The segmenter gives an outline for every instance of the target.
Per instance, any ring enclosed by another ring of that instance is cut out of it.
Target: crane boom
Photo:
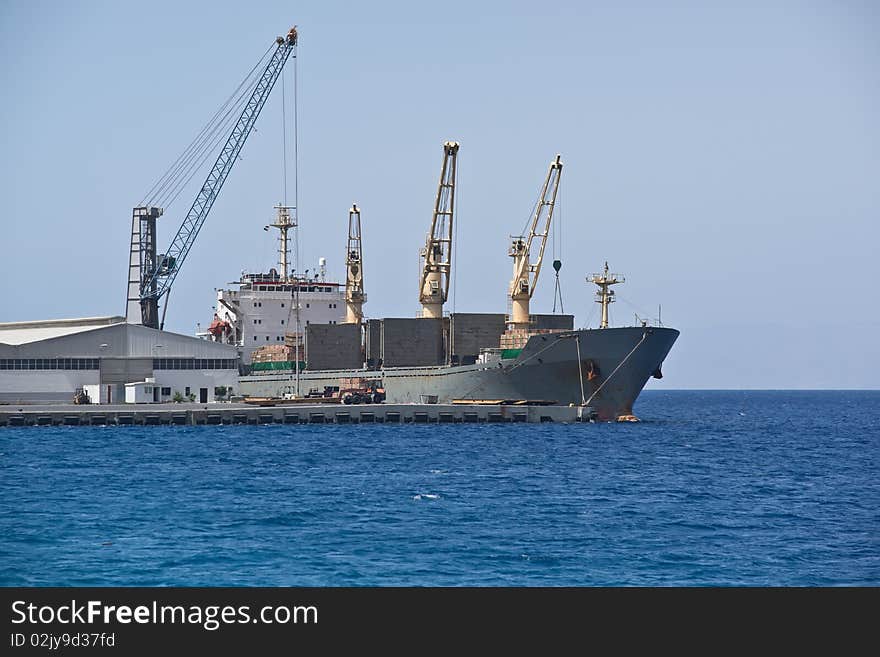
[[[346,255],[346,277],[345,298],[347,311],[345,323],[360,323],[363,319],[362,305],[367,300],[364,290],[360,210],[354,203],[349,212],[349,228]]]
[[[442,318],[442,305],[447,300],[451,267],[457,154],[460,145],[456,142],[444,142],[444,155],[432,219],[431,229],[426,238],[426,245],[421,252],[422,264],[419,285],[419,300],[423,307],[422,316],[430,318]]]
[[[515,329],[528,329],[530,320],[529,302],[534,292],[540,272],[550,227],[563,166],[561,155],[557,155],[550,165],[530,226],[529,235],[513,237],[508,254],[514,258],[514,269],[509,292],[512,303],[510,325]],[[539,247],[536,260],[533,264],[530,259],[534,243],[537,238]]]
[[[277,45],[232,131],[219,154],[202,187],[164,255],[156,257],[155,250],[151,251],[153,262],[147,262],[140,270],[140,290],[141,324],[159,329],[158,312],[158,302],[163,296],[167,296],[190,250],[257,119],[289,56],[296,51],[297,33],[294,26],[285,37],[277,37]],[[154,236],[141,235],[141,240],[148,238],[155,244]]]

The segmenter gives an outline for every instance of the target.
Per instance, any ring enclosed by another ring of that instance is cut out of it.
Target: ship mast
[[[363,318],[362,304],[367,300],[364,293],[363,276],[361,229],[360,209],[354,203],[349,212],[349,228],[346,255],[346,285],[345,290],[346,312],[346,323],[360,323]]]
[[[279,262],[281,282],[288,282],[290,269],[288,264],[290,252],[288,238],[288,232],[290,228],[296,228],[297,224],[296,220],[292,219],[290,211],[295,208],[289,206],[285,206],[280,204],[275,206],[276,212],[276,222],[263,228],[267,231],[270,226],[279,229]]]
[[[600,329],[608,328],[609,322],[609,305],[614,302],[614,291],[609,288],[613,285],[625,282],[624,277],[617,274],[609,274],[609,267],[606,260],[603,273],[592,274],[587,280],[597,285],[600,289],[596,294],[597,297],[596,302],[601,304],[601,314]]]

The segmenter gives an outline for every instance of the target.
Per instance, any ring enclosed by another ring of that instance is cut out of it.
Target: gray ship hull
[[[454,400],[534,400],[566,405],[584,403],[593,408],[601,420],[613,420],[632,414],[633,404],[649,378],[660,372],[660,367],[680,332],[674,329],[653,327],[627,327],[570,331],[532,336],[516,358],[502,359],[498,356],[472,365],[454,366],[388,368],[379,371],[349,370],[302,371],[299,375],[299,392],[295,374],[252,375],[240,377],[240,390],[244,395],[274,397],[297,393],[304,394],[314,388],[322,390],[324,386],[340,386],[340,379],[358,377],[382,378],[388,403],[423,403],[425,396],[436,397],[437,403],[450,403]]]

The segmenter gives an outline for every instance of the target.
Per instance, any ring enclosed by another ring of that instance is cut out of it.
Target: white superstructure
[[[279,230],[279,269],[271,268],[268,273],[242,273],[236,289],[218,289],[214,317],[207,331],[198,331],[197,335],[212,341],[237,347],[242,364],[251,365],[253,352],[261,347],[286,345],[294,348],[291,357],[295,360],[304,360],[304,336],[310,324],[343,324],[346,317],[345,288],[338,283],[326,280],[326,259],[320,257],[317,270],[312,275],[307,268],[301,276],[294,269],[289,271],[290,259],[289,233],[292,229],[294,244],[298,225],[294,207],[276,205],[276,220],[264,229],[275,228]]]
[[[301,278],[291,276],[283,280],[277,270],[272,269],[267,273],[244,273],[238,283],[239,290],[225,289],[218,290],[215,316],[207,332],[202,335],[213,341],[238,347],[242,363],[251,364],[251,355],[255,349],[269,345],[301,345],[308,324],[334,324],[345,323],[346,311],[344,286],[325,280],[321,273],[313,277]]]

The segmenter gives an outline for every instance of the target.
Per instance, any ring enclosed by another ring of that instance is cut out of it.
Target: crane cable
[[[297,201],[298,197],[298,119],[297,115],[298,101],[297,52],[293,53],[294,78],[293,82],[294,106],[294,207],[294,274],[292,284],[290,288],[290,302],[287,315],[284,345],[287,345],[287,335],[292,336],[295,363],[293,368],[298,381],[300,362],[304,360],[305,355],[301,348],[305,345],[301,331],[300,318],[300,304],[299,300],[300,282],[299,278],[303,272],[299,272],[298,221]],[[281,75],[282,91],[282,127],[283,149],[282,157],[283,177],[283,205],[287,207],[288,197],[286,97],[286,85],[283,71]],[[295,325],[291,329],[291,318],[295,312],[296,318]],[[298,396],[300,392],[298,385],[294,393]],[[284,272],[285,277],[289,276],[290,272]]]
[[[229,114],[242,104],[246,91],[253,88],[256,80],[254,73],[266,59],[267,54],[271,49],[271,45],[257,63],[248,73],[231,95],[215,113],[175,162],[146,195],[154,201],[162,192],[166,188],[182,175],[191,165],[194,156],[212,137],[218,128],[228,120]],[[233,107],[227,109],[231,102]]]
[[[283,191],[282,198],[282,204],[287,207],[287,148],[286,125],[286,92],[285,77],[282,71],[281,77],[282,95],[282,180]],[[283,276],[286,278],[289,272],[283,272]]]
[[[199,153],[209,146],[218,129],[228,122],[229,116],[236,108],[241,106],[248,90],[252,89],[256,82],[255,73],[276,44],[271,44],[264,53],[231,94],[203,127],[192,141],[165,172],[144,195],[141,205],[154,204],[157,200],[169,198],[167,192],[169,188],[173,189],[182,178],[185,185],[192,176],[190,172],[199,157]],[[206,156],[195,166],[196,170],[203,164]]]
[[[530,230],[530,225],[532,221],[538,205],[541,199],[541,192],[543,188],[542,186],[538,188],[538,200],[535,201],[529,214],[526,219],[524,224],[520,232],[520,236],[527,237]]]
[[[155,201],[162,206],[173,202],[191,179],[200,169],[221,143],[228,136],[229,130],[243,109],[250,95],[253,91],[258,81],[256,77],[243,89],[241,94],[196,146],[166,183],[163,195]]]
[[[283,180],[283,205],[287,207],[287,184],[288,180],[287,167],[287,131],[286,126],[287,122],[286,115],[286,85],[283,71],[281,75],[282,91],[282,137],[283,147],[282,158]],[[287,315],[286,324],[287,328],[285,332],[293,335],[295,339],[299,340],[297,333],[299,329],[298,325],[291,331],[291,317],[294,311],[298,301],[298,282],[295,274],[293,284],[290,289],[290,302]],[[295,272],[300,264],[294,260],[295,267],[292,268]],[[288,277],[291,272],[283,272],[283,277]],[[297,228],[294,228],[294,241],[296,238]],[[297,357],[299,356],[298,343],[297,346]],[[296,307],[297,316],[300,310]],[[293,62],[295,67],[296,61]]]
[[[300,246],[299,215],[299,188],[298,165],[299,161],[298,154],[298,62],[299,53],[298,48],[293,51],[293,72],[294,137],[294,219],[296,226],[294,233],[294,240],[295,262],[296,268],[300,268]]]
[[[539,205],[544,200],[543,193],[543,182],[538,188],[536,200],[532,207],[531,211],[527,217],[520,233],[520,236],[527,240],[531,234],[531,225],[533,221]],[[531,253],[529,256],[527,263],[527,274],[531,274]]]
[[[551,231],[553,235],[552,245],[553,255],[553,267],[555,271],[555,284],[553,308],[553,313],[556,313],[556,302],[558,297],[560,308],[560,312],[564,314],[564,309],[560,277],[560,271],[562,267],[561,259],[559,256],[564,243],[562,237],[562,219],[563,215],[562,208],[562,193],[560,189],[558,193],[558,204],[557,221],[551,225]],[[559,247],[557,250],[557,230],[559,234]]]
[[[450,219],[453,223],[453,230],[452,243],[450,246],[450,273],[452,277],[452,297],[453,315],[456,311],[457,303],[457,269],[452,254],[457,253],[458,245],[457,233],[459,224],[461,220],[456,221],[453,215],[450,215]],[[459,170],[458,162],[456,162],[455,176],[453,180],[453,187],[458,198],[458,207],[461,207],[460,189],[458,188]]]
[[[166,207],[173,203],[193,177],[216,151],[221,142],[228,137],[229,130],[244,104],[243,100],[229,109],[222,122],[217,124],[208,137],[211,141],[204,141],[203,145],[188,158],[188,167],[179,174],[171,186],[155,203],[161,207]]]

